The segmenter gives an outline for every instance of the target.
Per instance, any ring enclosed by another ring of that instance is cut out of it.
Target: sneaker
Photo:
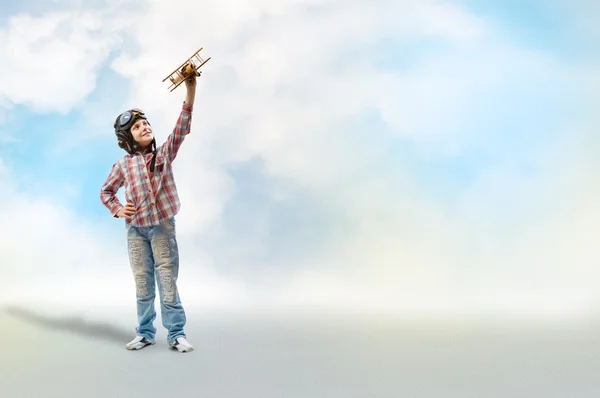
[[[150,340],[142,336],[136,336],[133,340],[126,344],[126,346],[125,346],[127,350],[139,350],[149,345],[153,345],[155,344],[155,340]]]
[[[179,337],[169,344],[172,349],[176,349],[180,352],[190,352],[194,350],[194,347],[183,337]]]

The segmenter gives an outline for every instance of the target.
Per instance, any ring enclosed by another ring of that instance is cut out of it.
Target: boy
[[[194,348],[187,340],[184,331],[186,317],[177,288],[179,257],[175,229],[175,216],[179,211],[180,203],[173,175],[172,164],[184,139],[190,132],[191,120],[196,88],[196,76],[186,81],[186,96],[176,126],[165,142],[158,148],[149,122],[141,109],[134,109],[121,113],[115,121],[114,126],[119,146],[129,153],[115,163],[101,190],[101,201],[115,218],[124,218],[130,263],[133,273],[136,287],[137,317],[136,337],[125,346],[129,350],[138,350],[155,343],[156,330],[153,324],[156,317],[155,303],[155,282],[158,286],[163,326],[168,330],[167,340],[170,347],[181,352],[191,352]],[[126,206],[122,205],[116,196],[117,191],[125,185]]]

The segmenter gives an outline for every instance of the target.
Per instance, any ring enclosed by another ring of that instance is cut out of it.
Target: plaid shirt
[[[172,164],[184,139],[190,132],[192,108],[184,103],[176,125],[173,131],[162,145],[157,148],[154,173],[150,173],[148,166],[152,157],[152,153],[127,155],[114,164],[110,173],[101,190],[100,197],[102,202],[114,217],[123,206],[118,199],[116,195],[120,187],[125,186],[125,198],[127,202],[132,202],[136,210],[130,222],[131,226],[144,227],[157,225],[163,220],[173,217],[179,212],[180,204],[172,168]]]

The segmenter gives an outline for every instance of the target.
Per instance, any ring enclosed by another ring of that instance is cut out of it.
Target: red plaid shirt
[[[121,187],[125,185],[125,198],[127,202],[132,202],[136,210],[130,222],[132,226],[145,227],[158,225],[161,221],[173,217],[179,212],[180,204],[172,168],[172,164],[185,137],[190,132],[192,109],[184,103],[181,112],[174,129],[165,142],[157,148],[154,173],[150,173],[148,166],[152,157],[152,153],[127,155],[114,164],[110,173],[101,190],[100,198],[102,202],[114,217],[123,206],[115,195]]]

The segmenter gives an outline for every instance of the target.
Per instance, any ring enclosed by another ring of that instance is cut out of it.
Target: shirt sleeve
[[[163,155],[171,161],[173,161],[176,157],[180,147],[185,138],[191,131],[191,123],[193,107],[184,103],[176,124],[171,134],[167,138],[166,142],[162,145]]]
[[[119,164],[114,164],[110,173],[101,190],[100,197],[102,202],[108,209],[113,216],[116,217],[117,212],[123,207],[116,195],[118,191],[124,184],[125,180],[123,175],[118,165]]]

